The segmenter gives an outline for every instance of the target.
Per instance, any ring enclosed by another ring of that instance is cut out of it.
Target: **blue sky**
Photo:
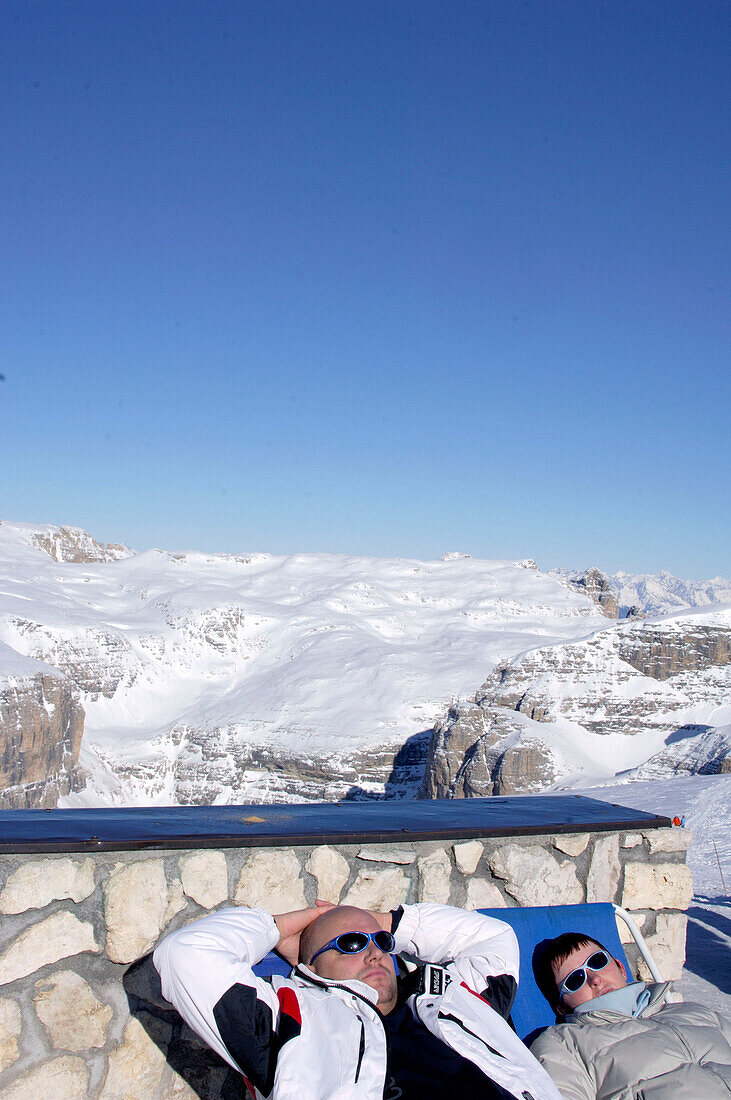
[[[729,517],[729,7],[727,2],[548,0],[296,0],[109,0],[4,2],[1,13],[3,115],[0,360],[0,517],[17,520],[79,524],[99,538],[167,549],[317,551],[432,558],[454,548],[481,557],[534,557],[540,565],[675,572],[696,579],[731,572]]]

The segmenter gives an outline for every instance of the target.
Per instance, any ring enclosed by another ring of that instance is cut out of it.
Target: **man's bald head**
[[[308,965],[320,947],[342,933],[354,930],[376,932],[381,927],[370,912],[356,907],[343,905],[329,909],[305,928],[300,937],[299,960]]]
[[[299,957],[314,973],[334,981],[360,981],[374,989],[378,995],[378,1009],[386,1015],[395,1007],[397,999],[396,973],[391,957],[379,949],[372,938],[361,952],[342,953],[333,947],[314,958],[320,948],[343,933],[354,931],[374,933],[383,928],[372,912],[350,906],[339,906],[329,910],[305,928],[300,937]]]

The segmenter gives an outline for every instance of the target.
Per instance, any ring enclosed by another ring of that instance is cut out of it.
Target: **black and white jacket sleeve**
[[[452,974],[487,1001],[498,1014],[507,1019],[516,996],[519,967],[519,950],[515,934],[508,924],[480,913],[429,903],[414,905],[394,913],[396,948],[399,953],[418,961],[450,966]]]
[[[166,937],[155,950],[153,960],[160,975],[163,995],[171,1002],[195,1033],[266,1096],[271,1091],[277,1059],[282,1044],[301,1023],[295,997],[293,1006],[287,1004],[287,996],[294,997],[291,990],[275,991],[271,983],[254,975],[252,965],[262,959],[279,942],[279,932],[271,915],[262,909],[234,907],[215,912]]]

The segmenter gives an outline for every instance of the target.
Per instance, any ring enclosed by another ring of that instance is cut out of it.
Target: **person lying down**
[[[262,908],[233,907],[219,910],[167,936],[153,953],[164,993],[194,1031],[241,1075],[251,1096],[308,1100],[444,1100],[445,1095],[481,1100],[562,1100],[555,1084],[506,1022],[517,990],[518,944],[510,925],[482,914],[431,903],[401,906],[388,914],[321,902],[313,908],[273,916]],[[293,966],[289,976],[258,977],[251,968],[274,948]]]
[[[543,944],[534,965],[537,982],[562,1022],[543,1031],[531,1044],[531,1049],[555,1082],[565,1100],[728,1100],[731,1096],[731,1027],[727,1018],[698,1003],[665,1003],[670,983],[628,982],[625,966],[598,942],[581,933],[567,932]]]

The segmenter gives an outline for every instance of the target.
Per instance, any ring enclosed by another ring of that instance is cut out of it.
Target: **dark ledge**
[[[563,833],[632,830],[671,826],[668,818],[582,796],[562,795],[478,798],[461,800],[385,801],[292,804],[0,811],[0,853],[62,852],[281,846],[331,843],[402,842]]]

